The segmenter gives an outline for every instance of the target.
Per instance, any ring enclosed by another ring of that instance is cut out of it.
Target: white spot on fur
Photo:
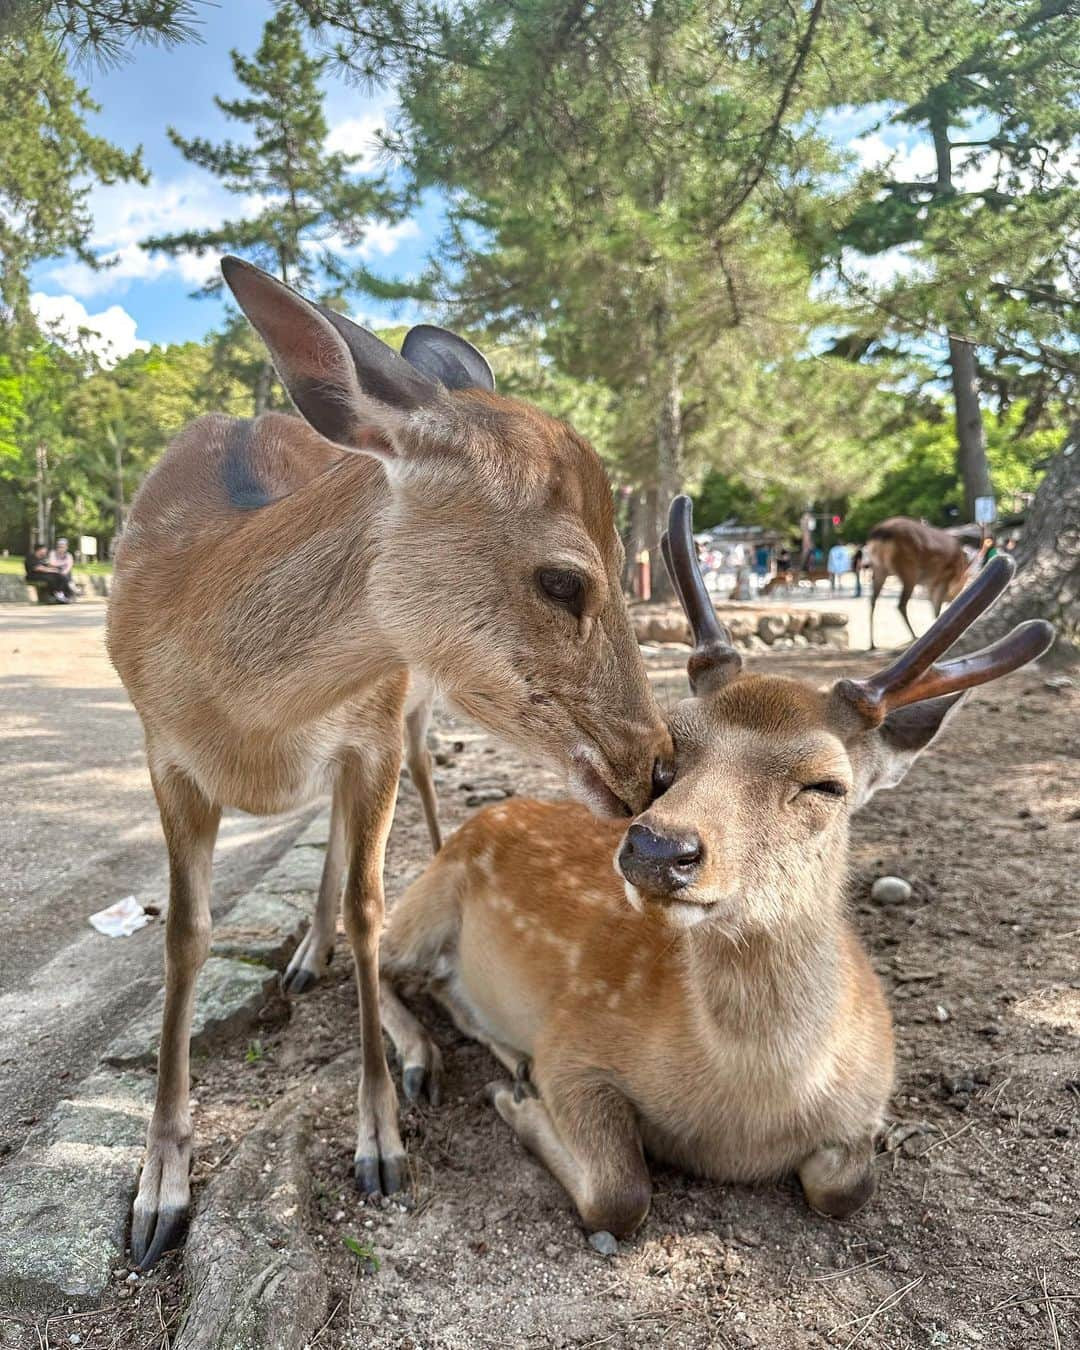
[[[626,898],[631,907],[635,912],[640,914],[644,912],[644,902],[639,890],[628,881],[624,881],[624,890]]]

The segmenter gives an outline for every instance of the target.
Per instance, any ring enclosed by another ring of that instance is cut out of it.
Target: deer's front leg
[[[210,905],[212,854],[221,812],[181,772],[168,770],[151,774],[169,854],[170,892],[165,945],[165,998],[159,1054],[156,1101],[148,1131],[147,1152],[133,1209],[131,1248],[135,1264],[148,1270],[182,1235],[188,1217],[191,1144],[189,1042],[196,978],[209,952],[211,937]]]
[[[393,725],[385,735],[374,731],[366,749],[351,753],[341,767],[339,783],[346,815],[350,860],[344,900],[345,925],[354,956],[358,992],[361,1046],[361,1071],[358,1095],[358,1128],[354,1170],[357,1187],[365,1194],[391,1194],[401,1189],[405,1173],[405,1158],[398,1128],[397,1097],[385,1058],[380,1017],[378,951],[384,915],[383,872],[386,844],[394,813],[401,754],[400,724]]]
[[[632,1105],[611,1085],[582,1073],[560,1079],[549,1086],[547,1100],[504,1082],[491,1085],[490,1094],[498,1113],[514,1130],[521,1142],[544,1163],[570,1196],[589,1232],[605,1230],[619,1237],[630,1237],[645,1219],[651,1200],[651,1184]]]

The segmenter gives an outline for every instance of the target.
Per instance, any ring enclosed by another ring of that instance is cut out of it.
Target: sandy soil
[[[767,1347],[772,1350],[981,1346],[988,1350],[1076,1345],[1080,1339],[1080,1045],[1080,917],[1074,864],[1080,835],[1080,690],[1050,690],[1039,672],[1024,672],[998,690],[978,693],[942,742],[894,793],[883,794],[856,820],[850,893],[855,916],[890,996],[896,1020],[899,1076],[888,1149],[879,1155],[879,1192],[865,1212],[843,1225],[811,1215],[793,1182],[758,1188],[721,1187],[656,1168],[653,1210],[639,1236],[607,1260],[592,1250],[557,1184],[529,1158],[486,1103],[481,1087],[501,1073],[494,1062],[418,999],[447,1057],[448,1099],[441,1108],[409,1107],[402,1118],[415,1178],[408,1206],[363,1204],[350,1186],[353,1096],[344,1089],[325,1103],[315,1124],[313,1217],[332,1280],[331,1316],[314,1343],[335,1350],[363,1346],[418,1350],[521,1346]],[[269,1101],[342,1052],[354,1033],[356,1013],[347,949],[342,938],[328,981],[294,1006],[290,1022],[198,1069],[196,1182],[203,1183]],[[182,1313],[180,1258],[174,1255],[134,1288],[119,1273],[106,1310],[50,1327],[54,1347],[78,1332],[83,1346],[165,1346]],[[444,717],[439,732],[441,796],[448,826],[465,818],[465,784],[502,783],[520,793],[553,794],[557,781]],[[392,898],[423,866],[427,845],[415,795],[405,788],[387,866]],[[759,658],[768,669],[822,681],[871,669],[864,656],[792,650]],[[903,874],[915,887],[909,904],[879,908],[868,899],[871,881],[883,873]],[[664,688],[682,694],[680,656],[669,650],[648,658]],[[375,1261],[357,1261],[344,1239],[369,1246]]]

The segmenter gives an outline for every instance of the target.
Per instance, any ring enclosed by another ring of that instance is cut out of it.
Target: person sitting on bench
[[[76,598],[70,574],[70,567],[66,573],[60,567],[50,562],[47,547],[43,544],[36,544],[26,559],[25,568],[27,581],[38,589],[40,599],[42,589],[46,590],[50,599],[55,603],[68,604]]]

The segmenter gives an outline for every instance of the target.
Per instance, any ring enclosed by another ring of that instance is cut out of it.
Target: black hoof
[[[132,1259],[137,1269],[144,1272],[150,1270],[165,1252],[182,1245],[188,1222],[188,1210],[184,1208],[168,1208],[159,1211],[145,1233],[133,1231],[131,1243]]]
[[[516,1077],[513,1086],[513,1094],[515,1103],[519,1103],[528,1098],[539,1098],[539,1092],[528,1077]]]
[[[362,1194],[373,1197],[395,1194],[403,1188],[406,1165],[406,1161],[403,1155],[381,1158],[375,1154],[356,1158],[354,1164],[354,1174],[356,1187]]]
[[[284,992],[296,996],[302,995],[318,983],[318,976],[302,967],[291,974],[287,973],[282,980],[282,985]]]
[[[411,1102],[418,1102],[426,1095],[428,1102],[437,1107],[441,1100],[441,1088],[439,1074],[422,1066],[414,1065],[405,1069],[403,1073],[403,1090],[406,1098]]]

